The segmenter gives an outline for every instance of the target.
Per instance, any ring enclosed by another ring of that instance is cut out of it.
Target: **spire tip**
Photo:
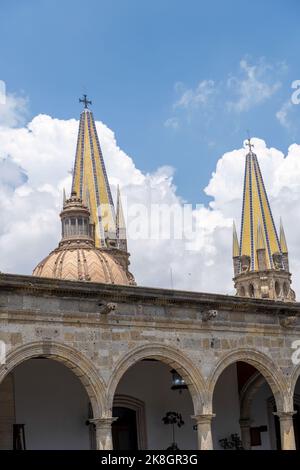
[[[90,99],[89,101],[86,94],[83,94],[83,98],[79,98],[79,102],[84,104],[84,109],[88,109],[88,105],[91,105],[92,103],[92,102]]]

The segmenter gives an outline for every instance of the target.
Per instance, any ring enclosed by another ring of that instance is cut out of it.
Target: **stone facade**
[[[213,415],[212,397],[217,380],[227,366],[237,361],[244,361],[254,366],[264,377],[273,392],[281,427],[282,445],[286,450],[295,447],[292,429],[293,401],[294,390],[300,371],[300,366],[292,363],[293,341],[300,340],[300,304],[220,295],[128,286],[119,286],[0,274],[0,340],[5,342],[7,349],[6,363],[0,366],[0,383],[21,362],[34,357],[52,358],[62,362],[78,376],[86,389],[93,409],[93,421],[96,427],[97,447],[101,449],[112,447],[111,432],[113,398],[117,385],[124,374],[132,365],[145,358],[155,358],[171,366],[186,380],[193,401],[195,422],[198,426],[198,438],[199,448],[212,449],[211,426]],[[257,385],[254,379],[254,388],[245,391],[241,426],[242,434],[247,442],[247,400]]]

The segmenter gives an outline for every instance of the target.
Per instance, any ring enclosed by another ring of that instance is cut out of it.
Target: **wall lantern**
[[[179,394],[180,392],[181,394],[183,389],[187,389],[187,386],[183,378],[179,375],[175,369],[173,369],[171,370],[172,378],[172,383],[171,390],[179,390]]]

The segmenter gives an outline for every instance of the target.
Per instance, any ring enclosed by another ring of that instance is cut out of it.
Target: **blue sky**
[[[80,111],[78,97],[86,92],[92,100],[95,117],[115,131],[119,146],[134,159],[136,166],[145,171],[151,171],[162,165],[171,165],[176,168],[175,179],[179,194],[189,201],[195,203],[207,200],[203,191],[218,160],[224,152],[240,147],[248,128],[251,134],[264,139],[268,144],[286,152],[290,143],[299,142],[300,120],[300,106],[290,105],[291,83],[300,78],[299,31],[300,2],[296,0],[252,0],[200,1],[154,0],[150,2],[131,0],[29,0],[25,2],[12,0],[1,2],[0,59],[0,78],[6,82],[8,92],[28,97],[29,109],[28,119],[42,112],[58,118],[78,118]]]

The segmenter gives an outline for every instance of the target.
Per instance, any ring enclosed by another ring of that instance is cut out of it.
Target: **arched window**
[[[253,284],[250,284],[249,287],[249,295],[250,297],[254,297],[254,291],[255,293],[254,288]]]
[[[275,292],[277,297],[279,297],[281,289],[280,290],[280,285],[278,281],[276,281],[275,284]]]
[[[245,297],[245,290],[244,286],[241,286],[240,291],[240,296]]]
[[[285,297],[287,297],[289,292],[289,287],[287,282],[284,282],[283,285],[283,292]]]

